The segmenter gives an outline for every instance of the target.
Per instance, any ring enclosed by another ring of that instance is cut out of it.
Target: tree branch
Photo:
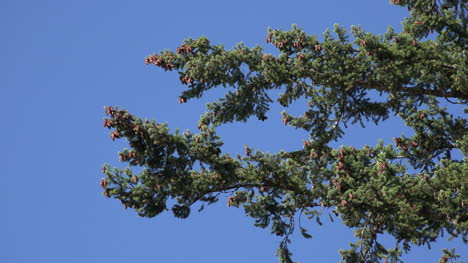
[[[401,92],[412,95],[423,95],[434,96],[444,98],[456,98],[462,100],[468,100],[468,94],[466,94],[457,90],[450,91],[440,90],[433,90],[425,89],[414,87],[407,87],[403,86],[395,91]],[[356,86],[360,86],[369,89],[374,89],[380,91],[390,92],[394,91],[390,89],[383,84],[376,81],[357,81],[353,84]]]

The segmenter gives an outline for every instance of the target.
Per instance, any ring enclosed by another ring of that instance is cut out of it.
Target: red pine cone
[[[252,155],[251,154],[251,152],[249,148],[247,146],[245,149],[245,154],[248,156]]]
[[[176,53],[178,54],[182,54],[180,53],[186,54],[193,53],[193,48],[190,46],[184,43],[184,44],[181,45],[181,46],[176,49]]]
[[[111,115],[111,117],[114,113],[114,110],[112,106],[107,107],[105,109],[105,114],[107,115]]]
[[[108,185],[108,183],[106,179],[104,178],[102,178],[100,182],[100,186],[104,189],[106,189]]]
[[[274,33],[270,33],[267,35],[266,42],[267,43],[271,43],[272,38],[273,34]]]
[[[103,127],[106,127],[110,129],[110,128],[114,127],[114,121],[111,119],[105,119],[103,125]]]
[[[120,138],[120,134],[119,133],[114,131],[114,132],[111,133],[111,138],[113,142],[116,138]]]
[[[401,145],[401,138],[398,137],[394,139],[395,143],[395,146],[398,147]]]

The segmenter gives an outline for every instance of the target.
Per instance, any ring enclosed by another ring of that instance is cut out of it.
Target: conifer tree
[[[382,35],[373,34],[359,27],[351,27],[349,34],[341,25],[325,31],[322,37],[307,34],[295,25],[289,31],[268,29],[266,43],[278,48],[278,55],[266,54],[260,46],[250,48],[240,43],[229,50],[220,45],[212,45],[208,38],[187,39],[174,51],[166,50],[146,57],[146,64],[178,72],[181,83],[188,88],[179,97],[180,104],[198,98],[211,88],[228,87],[225,96],[207,105],[207,113],[200,118],[197,132],[170,132],[167,124],[144,120],[118,107],[106,107],[104,126],[110,129],[111,140],[127,139],[130,148],[119,153],[120,161],[129,164],[124,170],[104,164],[101,185],[106,196],[119,199],[125,207],[134,209],[141,217],[153,217],[169,209],[177,218],[187,218],[193,207],[217,202],[227,192],[227,206],[243,207],[245,214],[255,220],[255,226],[271,229],[272,234],[283,237],[277,252],[280,262],[292,262],[288,245],[292,231],[299,230],[306,239],[311,237],[307,230],[297,222],[300,215],[320,222],[321,216],[339,217],[343,224],[353,229],[358,241],[340,252],[344,262],[399,262],[403,252],[408,252],[412,245],[428,245],[438,240],[443,232],[467,242],[468,216],[468,134],[467,120],[439,106],[441,101],[447,101],[461,107],[468,102],[468,83],[467,2],[463,0],[391,0],[391,4],[410,9],[410,14],[403,22],[402,33],[390,28]],[[311,138],[303,143],[303,148],[290,152],[266,153],[246,146],[242,156],[230,156],[222,151],[223,142],[216,133],[216,127],[229,122],[245,122],[252,116],[263,122],[272,103],[278,103],[286,109],[282,113],[282,124],[305,130]],[[371,121],[378,125],[390,117],[398,117],[415,132],[411,137],[396,135],[392,144],[373,142],[359,149],[349,146],[334,148],[329,145],[341,139],[349,125]],[[307,99],[308,105],[301,116],[287,114],[288,105],[299,99]],[[384,247],[376,237],[384,232],[397,240],[395,247]],[[445,250],[440,262],[447,262],[457,257],[454,251]],[[462,161],[452,157],[454,151],[462,152]],[[277,101],[272,99],[276,89],[280,92]]]

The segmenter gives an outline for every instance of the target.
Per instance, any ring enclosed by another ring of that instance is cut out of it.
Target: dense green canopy
[[[243,207],[247,216],[254,218],[256,227],[271,227],[271,232],[284,238],[277,252],[281,262],[292,262],[287,245],[293,230],[299,228],[305,238],[310,237],[306,229],[295,221],[303,215],[319,222],[322,215],[338,216],[346,226],[354,228],[358,241],[347,250],[340,251],[344,262],[398,262],[403,251],[408,251],[410,246],[428,244],[437,240],[443,231],[466,242],[468,225],[468,159],[458,160],[451,157],[455,150],[466,156],[468,152],[468,130],[466,118],[452,115],[447,109],[439,107],[439,102],[445,100],[455,104],[466,104],[468,100],[467,35],[466,1],[392,0],[393,4],[408,8],[411,14],[403,23],[403,32],[396,32],[391,28],[383,35],[370,34],[359,27],[352,27],[349,33],[337,24],[332,31],[326,30],[322,38],[307,34],[295,25],[288,31],[269,29],[266,42],[278,48],[278,55],[264,53],[260,46],[250,48],[240,43],[228,51],[221,45],[212,45],[207,38],[188,39],[174,52],[168,50],[146,57],[146,63],[179,73],[181,83],[188,87],[179,98],[180,104],[202,96],[204,91],[222,86],[230,88],[224,97],[207,105],[207,112],[198,122],[199,133],[170,131],[166,124],[143,120],[118,107],[107,107],[104,126],[110,128],[112,140],[126,138],[131,148],[119,153],[120,160],[129,164],[125,170],[104,165],[101,184],[105,195],[121,200],[125,207],[132,208],[142,216],[153,217],[169,209],[179,218],[188,218],[193,205],[216,203],[221,193],[229,193],[228,206]],[[271,104],[276,102],[271,99],[272,89],[281,91],[277,102],[286,108],[294,101],[305,98],[309,103],[302,116],[293,116],[283,111],[283,123],[306,131],[311,136],[301,149],[291,152],[266,153],[246,147],[244,156],[230,156],[221,152],[223,143],[216,133],[216,127],[228,122],[247,121],[252,115],[263,121]],[[390,146],[381,142],[358,149],[351,147],[332,148],[329,144],[343,137],[348,125],[371,121],[377,124],[395,115],[415,131],[412,137],[398,136]],[[386,248],[377,241],[377,234],[386,233],[398,240],[394,248]],[[445,251],[442,262],[456,257],[452,251]],[[135,166],[141,168],[139,174],[131,169]]]

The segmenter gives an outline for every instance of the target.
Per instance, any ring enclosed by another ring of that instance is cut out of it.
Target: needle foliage
[[[466,117],[458,116],[439,106],[441,101],[448,101],[461,107],[468,102],[468,83],[467,2],[454,0],[392,0],[391,4],[410,9],[410,14],[403,22],[402,32],[396,32],[390,26],[385,34],[379,35],[367,32],[360,27],[351,27],[349,32],[337,25],[331,30],[326,30],[320,38],[294,25],[290,31],[268,29],[266,43],[277,48],[277,55],[265,53],[261,46],[249,47],[239,44],[228,50],[221,45],[213,45],[207,38],[187,39],[174,51],[167,50],[147,56],[146,63],[170,71],[177,71],[182,84],[186,86],[179,99],[181,104],[203,96],[205,91],[221,87],[227,88],[224,96],[207,105],[207,113],[200,118],[197,132],[171,132],[166,124],[144,120],[119,107],[106,107],[104,126],[110,129],[111,140],[126,139],[131,147],[119,153],[119,160],[129,165],[123,169],[105,164],[102,170],[105,176],[101,181],[105,196],[120,200],[126,208],[134,209],[141,217],[152,217],[169,210],[178,218],[187,218],[193,208],[223,200],[231,207],[243,207],[246,215],[254,219],[255,226],[271,229],[272,234],[283,237],[277,253],[281,262],[292,262],[288,243],[294,230],[299,230],[305,238],[312,238],[306,228],[296,221],[301,216],[319,222],[322,216],[340,217],[342,223],[353,229],[357,240],[346,250],[340,250],[343,262],[400,262],[402,254],[413,245],[429,245],[439,239],[444,232],[467,241],[468,217],[468,130]],[[303,148],[290,152],[267,153],[245,146],[245,154],[233,156],[222,152],[222,139],[216,134],[216,127],[231,122],[260,121],[264,121],[272,103],[279,103],[286,109],[282,113],[282,124],[306,131],[310,138],[303,142]],[[372,122],[377,125],[391,117],[398,117],[415,132],[409,137],[396,135],[393,143],[373,142],[359,149],[349,146],[334,148],[329,144],[340,140],[349,125]],[[302,116],[287,114],[288,106],[300,98],[309,101]],[[392,235],[396,241],[395,247],[385,247],[377,240],[380,234]],[[458,258],[454,251],[444,250],[441,263]],[[277,100],[270,98],[276,90],[279,94]],[[463,158],[453,159],[454,151]]]

